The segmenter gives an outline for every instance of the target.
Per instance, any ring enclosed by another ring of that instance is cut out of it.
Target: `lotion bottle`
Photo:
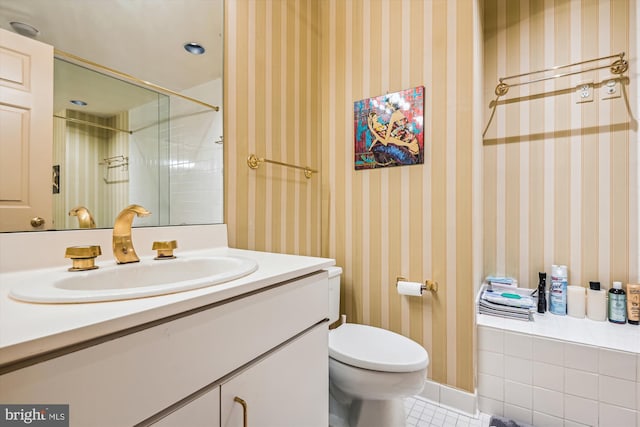
[[[589,284],[589,288],[587,291],[587,317],[592,320],[597,321],[605,321],[607,317],[607,296],[606,291],[601,289],[600,282],[595,282],[591,281]]]

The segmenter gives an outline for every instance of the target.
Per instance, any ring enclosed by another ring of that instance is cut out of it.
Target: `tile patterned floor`
[[[441,407],[437,404],[418,396],[408,398],[404,399],[405,410],[407,415],[407,427],[489,427],[490,416],[486,414],[480,413],[477,418],[457,412],[453,410]]]

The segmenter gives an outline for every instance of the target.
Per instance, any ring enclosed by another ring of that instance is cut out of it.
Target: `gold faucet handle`
[[[154,258],[158,260],[163,259],[171,259],[176,258],[173,253],[173,250],[177,248],[177,240],[172,240],[170,241],[154,241],[152,246],[152,250],[157,250],[157,256]]]
[[[92,245],[90,246],[79,246],[67,247],[65,253],[65,258],[69,258],[72,259],[72,267],[67,270],[71,271],[85,271],[100,268],[95,265],[95,258],[102,254],[100,245]]]

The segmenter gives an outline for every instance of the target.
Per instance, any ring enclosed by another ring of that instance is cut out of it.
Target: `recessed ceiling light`
[[[88,105],[85,101],[79,100],[70,100],[70,104],[71,103],[78,106],[84,106]]]
[[[13,28],[15,32],[24,36],[34,38],[39,34],[39,30],[31,25],[20,22],[14,21],[10,23],[11,27]]]
[[[193,42],[189,42],[184,45],[184,49],[188,52],[195,55],[200,55],[204,53],[205,52],[205,48],[201,45],[197,43]]]

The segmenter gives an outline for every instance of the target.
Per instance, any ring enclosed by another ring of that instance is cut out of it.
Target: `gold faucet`
[[[70,216],[77,216],[80,228],[96,228],[96,225],[92,216],[90,212],[86,207],[82,206],[77,206],[69,211],[68,214]]]
[[[138,262],[139,260],[132,243],[131,230],[134,214],[138,216],[149,216],[151,213],[141,206],[133,204],[123,209],[116,218],[113,230],[113,253],[118,264]]]

